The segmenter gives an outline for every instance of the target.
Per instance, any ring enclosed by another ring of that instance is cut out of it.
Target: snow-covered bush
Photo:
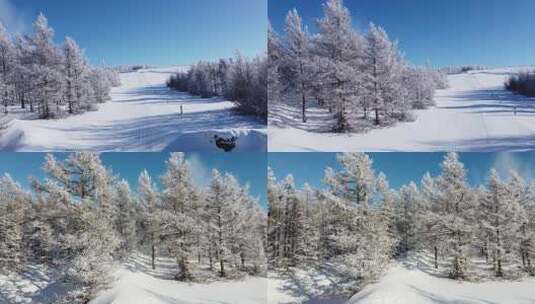
[[[530,97],[535,97],[535,72],[525,72],[517,75],[513,75],[509,77],[505,84],[506,89],[515,93],[523,95]]]
[[[44,15],[40,14],[35,21],[32,34],[27,36],[17,35],[13,41],[0,22],[0,74],[0,85],[1,101],[6,113],[9,106],[27,109],[31,112],[37,112],[41,118],[58,118],[95,109],[95,104],[108,100],[111,86],[118,86],[120,82],[117,73],[108,69],[104,70],[91,68],[81,49],[72,38],[66,37],[63,45],[59,47],[54,44],[54,30],[49,26],[48,21]],[[95,73],[96,69],[102,72]]]
[[[238,54],[234,59],[222,59],[217,62],[200,62],[194,65],[186,72],[181,72],[174,75],[168,80],[167,85],[172,88],[205,98],[216,96],[222,96],[232,101],[237,105],[237,109],[245,113],[253,115],[267,121],[267,83],[268,71],[267,60],[264,56],[251,59],[247,59]]]

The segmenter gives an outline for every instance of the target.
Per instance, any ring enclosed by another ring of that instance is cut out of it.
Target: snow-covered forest
[[[196,282],[236,279],[247,275],[260,276],[265,272],[266,264],[264,249],[266,218],[257,201],[248,192],[248,186],[240,184],[232,174],[213,171],[211,180],[207,186],[199,186],[192,177],[192,166],[183,153],[172,153],[166,163],[165,173],[160,178],[160,188],[146,170],[140,173],[136,192],[127,181],[121,179],[102,163],[97,153],[74,153],[60,160],[51,154],[47,155],[43,167],[46,176],[43,180],[31,179],[31,189],[24,189],[6,173],[0,182],[0,288],[0,303],[5,298],[10,303],[27,303],[21,300],[23,290],[15,288],[11,293],[4,280],[7,276],[21,274],[26,281],[34,267],[54,270],[54,276],[45,280],[45,285],[38,289],[42,291],[53,285],[61,285],[64,292],[54,298],[43,299],[43,303],[87,303],[101,291],[113,285],[113,270],[115,266],[136,262],[133,257],[144,257],[153,272],[163,260],[170,262],[174,273],[170,280]],[[44,282],[30,282],[37,287]]]
[[[15,113],[36,113],[37,117],[46,119],[63,117],[68,115],[82,113],[89,110],[95,110],[97,104],[105,102],[110,99],[110,88],[120,84],[118,73],[110,69],[99,68],[90,66],[82,50],[72,38],[66,37],[62,45],[58,46],[54,44],[54,31],[49,25],[46,17],[40,13],[33,25],[33,33],[29,35],[16,34],[12,38],[5,27],[0,23],[0,96],[4,114]]]
[[[350,295],[382,277],[395,260],[404,261],[419,255],[424,256],[412,265],[430,264],[427,272],[438,278],[447,278],[461,281],[514,280],[535,275],[533,261],[535,253],[535,185],[525,181],[512,169],[504,180],[493,168],[488,174],[487,181],[484,185],[472,185],[467,182],[467,172],[457,153],[446,153],[440,167],[442,171],[436,176],[426,173],[419,182],[412,182],[396,190],[390,189],[386,175],[374,172],[372,159],[364,153],[347,153],[337,156],[342,169],[336,171],[331,168],[325,169],[324,188],[316,190],[306,184],[301,190],[295,187],[291,174],[280,182],[270,170],[268,186],[269,211],[268,216],[267,256],[270,269],[275,273],[286,275],[293,280],[303,271],[318,269],[320,274],[335,273],[327,282],[338,282],[330,290],[329,296],[344,294]],[[295,286],[306,286],[306,282],[296,282]],[[310,283],[312,290],[319,285]],[[312,281],[319,279],[319,274]]]
[[[423,68],[412,66],[404,59],[397,47],[397,42],[391,40],[383,28],[371,23],[365,34],[353,27],[351,13],[344,5],[342,0],[328,0],[323,6],[324,16],[317,19],[317,33],[310,33],[295,8],[287,14],[284,33],[276,33],[270,26],[268,36],[268,49],[269,65],[268,70],[270,117],[274,116],[273,123],[285,124],[276,117],[288,116],[285,109],[281,104],[299,108],[300,117],[291,117],[307,123],[307,108],[313,105],[329,110],[330,117],[321,122],[314,122],[337,132],[361,132],[368,129],[391,125],[397,122],[415,120],[410,110],[426,108],[434,104],[434,93],[436,89],[442,89],[448,86],[446,75],[429,67]]]
[[[199,62],[189,68],[187,72],[180,72],[170,78],[167,85],[172,88],[205,98],[217,96],[221,96],[236,103],[238,111],[260,117],[263,121],[267,121],[267,59],[265,56],[248,59],[239,54],[235,58],[227,59],[221,59],[217,62]]]

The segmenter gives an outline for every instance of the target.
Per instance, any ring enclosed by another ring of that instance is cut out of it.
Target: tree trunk
[[[152,269],[155,270],[155,247],[153,243],[151,246],[151,259],[152,257],[151,261]]]
[[[304,93],[302,95],[302,119],[303,123],[305,123],[307,122],[306,111],[306,97]]]
[[[438,269],[438,250],[437,246],[434,246],[434,263],[435,269]]]

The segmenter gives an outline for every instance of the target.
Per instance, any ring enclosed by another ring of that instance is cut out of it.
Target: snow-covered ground
[[[268,304],[292,304],[297,303],[320,304],[344,304],[347,300],[349,295],[343,295],[348,283],[333,272],[331,268],[326,267],[320,268],[308,267],[305,269],[293,269],[287,273],[270,272],[268,284]]]
[[[237,145],[233,151],[265,151],[267,144],[265,125],[253,118],[233,112],[234,104],[219,98],[202,99],[166,88],[165,81],[180,67],[141,70],[137,72],[121,74],[122,86],[112,89],[112,101],[99,105],[99,110],[58,120],[33,120],[19,117],[9,120],[4,129],[0,131],[0,150],[9,151],[68,151],[79,150],[112,151],[221,151],[216,147],[214,136],[217,135],[224,138],[237,137]],[[183,106],[183,115],[180,115],[180,106]]]
[[[378,283],[369,285],[350,299],[347,304],[513,304],[535,304],[535,280],[527,279],[520,281],[490,281],[478,283],[466,282],[460,282],[437,276],[424,268],[415,266],[411,263],[396,262],[393,266]]]
[[[173,279],[176,269],[176,263],[172,258],[157,258],[156,270],[150,269],[150,260],[148,256],[138,254],[131,258],[125,263],[119,264],[115,267],[109,289],[101,291],[89,304],[221,304],[225,303],[240,304],[267,304],[267,279],[260,277],[247,277],[240,279],[221,281],[215,276],[207,279],[207,283],[183,283]],[[25,304],[29,303],[42,304],[56,303],[56,299],[66,295],[72,287],[62,281],[59,274],[50,269],[40,266],[31,266],[20,274],[0,275],[0,304]]]
[[[329,271],[329,267],[316,270],[310,268],[295,270],[288,274],[270,273],[268,284],[268,304],[294,304],[298,303],[315,304],[513,304],[535,304],[535,278],[526,278],[515,280],[500,280],[495,278],[489,265],[482,261],[472,261],[470,271],[474,278],[477,272],[478,279],[473,282],[461,282],[447,278],[448,261],[444,260],[439,261],[439,269],[435,271],[432,255],[423,253],[411,253],[408,257],[392,262],[391,266],[384,276],[376,283],[365,286],[357,293],[353,295],[347,295],[347,291],[357,289],[356,283],[344,279],[335,272]]]
[[[148,258],[139,255],[115,271],[115,281],[110,289],[101,292],[90,304],[167,304],[175,303],[180,304],[221,304],[225,303],[240,304],[265,304],[267,300],[267,279],[258,277],[247,277],[240,280],[216,281],[209,283],[183,283],[172,279],[176,263],[173,259],[158,258],[155,272],[151,270]]]
[[[378,129],[362,134],[333,134],[322,128],[319,121],[329,116],[325,110],[313,106],[309,111],[309,122],[305,124],[298,122],[299,109],[283,105],[270,105],[270,125],[268,129],[268,151],[325,151],[334,152],[357,151],[486,151],[518,151],[535,149],[535,99],[518,96],[504,90],[504,81],[513,73],[531,69],[535,67],[517,67],[475,71],[449,76],[450,89],[436,91],[436,107],[425,110],[415,111],[417,118],[414,122],[400,123],[390,128]]]
[[[29,266],[19,274],[12,274],[6,275],[0,273],[0,304],[15,304],[38,303],[54,303],[54,300],[61,297],[67,293],[70,289],[69,284],[57,278],[61,277],[54,270],[41,266]]]

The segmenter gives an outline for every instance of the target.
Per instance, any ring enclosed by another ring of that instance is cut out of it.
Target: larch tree
[[[138,186],[139,204],[143,211],[143,219],[142,223],[143,237],[143,244],[146,244],[150,248],[151,260],[151,266],[153,270],[156,269],[156,252],[159,241],[160,226],[161,220],[161,215],[159,211],[160,202],[160,198],[157,192],[150,176],[148,172],[145,169],[140,175],[138,179]]]

